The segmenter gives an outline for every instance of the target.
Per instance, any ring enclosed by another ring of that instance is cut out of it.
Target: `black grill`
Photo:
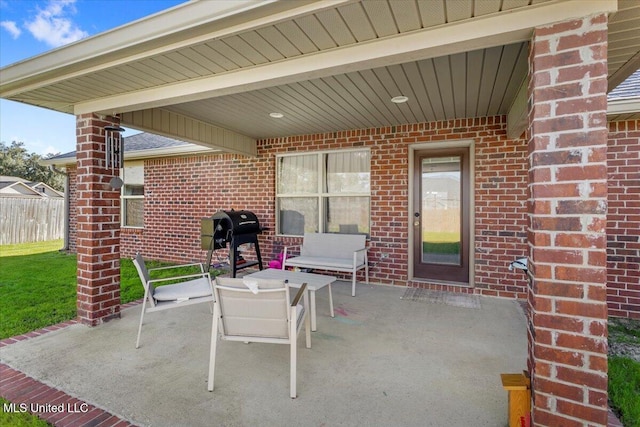
[[[224,234],[226,241],[231,241],[225,237],[232,234],[238,235],[243,234],[256,234],[261,232],[258,219],[254,213],[249,211],[244,210],[236,211],[233,210],[229,211],[218,211],[211,217],[216,225],[216,230],[220,234]]]
[[[241,210],[237,211],[233,210],[228,211],[220,210],[211,217],[202,219],[201,224],[201,246],[203,250],[208,250],[206,265],[210,267],[213,251],[224,248],[229,244],[229,261],[232,269],[231,277],[236,277],[237,270],[258,264],[261,271],[263,268],[259,247],[257,235],[262,232],[257,216],[252,212],[245,210]],[[254,244],[257,260],[253,261],[242,260],[238,255],[238,247],[246,243],[250,243]]]

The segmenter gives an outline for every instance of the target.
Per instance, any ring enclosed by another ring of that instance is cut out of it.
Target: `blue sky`
[[[88,37],[125,24],[185,2],[185,0],[0,0],[0,68],[40,54],[80,39]],[[63,153],[75,150],[75,116],[64,114],[5,100],[0,100],[0,140],[8,144],[14,141],[23,141],[28,151],[43,155],[50,153]],[[135,133],[130,131],[123,134],[126,136]]]

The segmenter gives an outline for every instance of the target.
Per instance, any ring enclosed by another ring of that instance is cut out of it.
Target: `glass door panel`
[[[461,172],[461,159],[459,155],[449,157],[430,157],[422,160],[422,209],[421,213],[422,223],[421,237],[422,261],[426,263],[460,265],[461,261]]]

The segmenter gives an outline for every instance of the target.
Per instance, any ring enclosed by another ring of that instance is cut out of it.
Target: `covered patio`
[[[343,374],[358,395],[376,391],[371,407],[354,410],[352,417],[404,417],[416,410],[433,411],[441,402],[424,383],[442,373],[464,372],[447,396],[455,395],[465,383],[473,390],[449,416],[467,416],[477,398],[487,396],[473,385],[488,382],[507,367],[492,365],[493,370],[482,382],[480,340],[506,339],[489,328],[474,336],[431,329],[432,306],[411,318],[401,310],[385,312],[385,304],[401,304],[393,298],[407,287],[454,291],[472,298],[491,296],[511,298],[487,303],[517,306],[516,299],[527,302],[527,320],[518,327],[518,361],[508,369],[528,369],[533,379],[533,425],[604,426],[607,419],[607,293],[615,287],[622,313],[637,313],[636,223],[622,211],[636,207],[634,160],[628,155],[638,143],[638,104],[634,101],[611,110],[606,95],[640,67],[640,7],[634,0],[394,1],[357,0],[274,2],[242,0],[231,2],[193,1],[131,24],[1,69],[0,96],[77,116],[77,162],[70,174],[74,181],[75,248],[78,253],[78,321],[99,328],[72,332],[90,335],[126,327],[127,312],[120,307],[120,258],[140,249],[147,257],[177,261],[204,259],[199,242],[199,221],[214,209],[243,208],[256,212],[269,230],[259,237],[266,252],[300,241],[300,236],[278,229],[282,211],[276,198],[292,195],[277,190],[276,163],[285,156],[314,154],[319,166],[328,152],[361,150],[370,158],[366,192],[356,192],[368,210],[365,219],[375,284],[396,285],[397,289],[375,288],[390,300],[355,312],[368,323],[394,312],[375,332],[390,341],[395,333],[407,333],[393,358],[378,357],[371,351],[330,366],[352,365]],[[460,242],[460,278],[430,273],[436,263],[422,266],[420,217],[422,158],[457,149],[464,166],[463,238]],[[108,184],[117,172],[106,166],[105,128],[124,126],[195,143],[217,150],[217,155],[144,160],[144,223],[136,229],[121,222],[123,194]],[[169,389],[182,378],[179,366],[166,371],[153,352],[145,360],[137,351],[133,363],[148,363],[144,378],[163,373],[148,389]],[[451,353],[447,366],[417,362],[433,348],[450,349],[455,339],[457,354],[473,357],[472,371]],[[394,390],[374,387],[383,361],[418,370],[402,372]],[[528,257],[529,280],[508,271],[508,263],[517,257]],[[81,371],[85,380],[103,367],[88,354]],[[496,345],[494,356],[505,357],[510,340]],[[397,399],[398,407],[379,411],[387,397]],[[147,411],[156,411],[166,402],[146,401]],[[240,404],[251,393],[249,389],[229,400]],[[109,358],[127,346],[109,346]],[[109,383],[113,372],[107,369],[100,381]],[[361,296],[344,303],[357,309]],[[484,327],[484,323],[469,319],[469,327]],[[445,320],[455,327],[463,316]],[[111,383],[119,397],[125,387]],[[344,355],[334,347],[326,356]],[[301,375],[300,395],[308,383]],[[514,326],[505,320],[495,328]],[[620,140],[620,150],[607,149]],[[490,413],[505,413],[495,406]]]
[[[312,349],[305,349],[302,339],[298,351],[298,399],[289,398],[288,350],[284,345],[219,342],[215,390],[211,394],[206,387],[211,318],[207,303],[163,313],[152,313],[147,318],[140,349],[134,346],[140,305],[124,309],[120,321],[106,323],[91,329],[79,324],[2,347],[2,362],[42,382],[139,426],[252,426],[313,425],[427,426],[466,425],[495,427],[507,425],[507,392],[501,387],[500,372],[522,372],[527,358],[526,321],[522,306],[517,301],[465,295],[447,300],[442,293],[409,293],[398,287],[359,285],[357,298],[351,298],[349,282],[337,282],[333,288],[336,318],[328,317],[328,297],[326,291],[318,293],[318,331],[312,333]],[[29,402],[51,403],[44,394],[29,398]],[[30,396],[27,392],[13,401],[19,403]]]

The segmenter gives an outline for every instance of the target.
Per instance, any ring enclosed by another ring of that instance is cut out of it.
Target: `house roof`
[[[49,185],[43,182],[28,182],[28,186],[37,191],[42,197],[59,198],[64,197],[64,193],[60,192]]]
[[[622,121],[640,118],[640,70],[637,70],[616,88],[608,94],[608,119],[611,121]]]
[[[8,176],[0,176],[0,194],[5,197],[8,196],[53,197],[64,197],[63,193],[62,193],[45,183],[40,181],[29,181],[20,177]]]
[[[610,101],[622,99],[640,98],[640,69],[636,71],[607,95]]]
[[[313,0],[296,2],[241,0],[230,2],[191,1],[150,17],[0,69],[0,97],[73,114],[94,113],[120,116],[121,125],[232,152],[255,155],[257,139],[349,129],[390,126],[405,123],[507,114],[510,123],[522,122],[528,65],[526,48],[534,28],[598,13],[609,13],[608,62],[609,88],[614,88],[640,66],[640,4],[635,0],[539,0],[503,1],[499,0],[442,2],[429,1]],[[396,105],[389,100],[398,95],[408,96],[408,102]],[[270,113],[282,113],[282,118],[271,118]]]
[[[162,136],[144,132],[133,135],[124,137],[125,160],[134,160],[158,157],[163,157],[201,153],[213,153],[219,151],[217,150],[183,141]],[[66,153],[60,154],[47,159],[41,160],[40,164],[49,165],[64,166],[76,163],[76,151]]]
[[[0,180],[0,197],[18,197],[39,198],[43,196],[36,190],[32,188],[25,182],[19,178],[16,180]],[[8,178],[3,176],[0,179]]]

